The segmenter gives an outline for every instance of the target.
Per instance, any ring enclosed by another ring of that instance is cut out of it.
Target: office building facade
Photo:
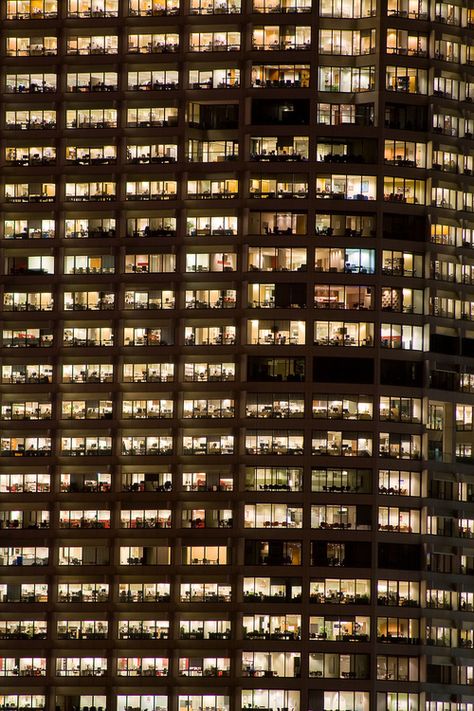
[[[474,6],[471,2],[406,0],[4,0],[2,22],[0,245],[2,256],[0,372],[0,711],[474,711],[474,419]]]

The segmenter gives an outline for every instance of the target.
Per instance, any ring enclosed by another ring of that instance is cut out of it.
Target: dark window
[[[311,546],[311,565],[345,567],[371,567],[371,544],[367,542],[353,542],[335,543],[324,541],[312,541]]]
[[[252,124],[259,125],[266,124],[275,125],[288,125],[290,124],[309,125],[309,109],[310,105],[308,100],[300,100],[286,101],[255,99],[252,103]]]
[[[248,381],[255,382],[300,382],[304,381],[305,375],[305,362],[303,358],[275,358],[260,356],[250,356],[248,360],[247,377]]]
[[[302,307],[306,307],[306,283],[297,284],[283,283],[275,283],[275,306],[277,307],[286,308],[295,305]]]
[[[474,341],[473,339],[463,338],[462,341],[462,355],[467,356],[473,357],[474,355]]]
[[[427,238],[427,232],[428,224],[425,218],[421,216],[398,215],[392,214],[385,214],[383,220],[383,237],[390,239],[406,239],[412,241],[425,241]]]
[[[441,665],[427,664],[427,676],[426,681],[429,683],[449,684],[457,682],[452,682],[451,676],[453,667],[446,665]]]
[[[427,110],[425,106],[406,105],[391,103],[387,103],[385,110],[385,125],[387,128],[418,131],[428,131]]]
[[[214,105],[200,104],[198,113],[195,109],[189,124],[202,129],[233,129],[238,127],[239,123],[239,106],[234,104]]]
[[[339,357],[315,357],[313,367],[313,382],[320,382],[359,383],[373,383],[374,377],[374,363],[372,359],[366,358],[354,358],[348,359]]]
[[[293,549],[300,547],[299,543],[295,541],[291,542],[283,540],[270,540],[266,541],[258,540],[246,540],[245,544],[244,565],[288,565],[295,564],[295,561],[291,554]]]
[[[420,570],[422,566],[423,555],[421,546],[412,544],[399,544],[387,543],[378,545],[378,566],[382,568],[405,570]]]
[[[445,390],[459,391],[460,386],[460,376],[458,373],[444,370],[432,370],[430,376],[431,378],[430,387]]]
[[[460,346],[458,337],[439,334],[431,334],[430,339],[430,350],[437,353],[441,353],[453,355],[458,355]],[[463,339],[463,341],[467,339]],[[463,347],[464,349],[464,342]]]
[[[399,385],[417,387],[423,387],[423,368],[422,363],[408,361],[404,362],[381,359],[381,383],[385,385]]]

